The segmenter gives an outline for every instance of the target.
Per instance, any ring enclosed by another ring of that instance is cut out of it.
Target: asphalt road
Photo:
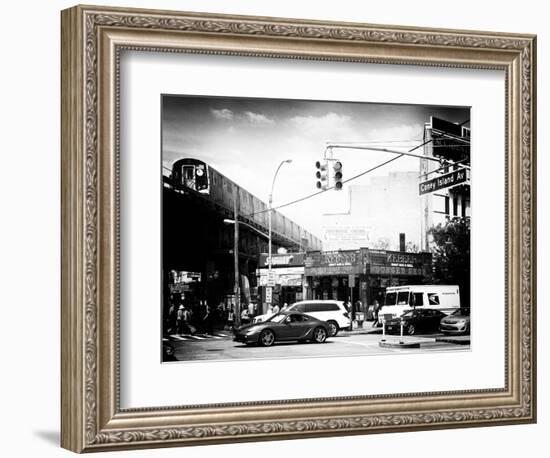
[[[376,355],[394,353],[410,353],[444,351],[468,351],[471,346],[444,342],[433,342],[435,335],[425,336],[415,336],[414,339],[422,342],[420,348],[384,348],[379,346],[379,342],[383,337],[379,334],[349,334],[329,338],[324,344],[306,343],[277,343],[270,347],[249,346],[233,341],[231,336],[219,336],[197,340],[171,341],[175,351],[175,358],[179,361],[224,360],[238,360],[292,358]],[[399,340],[395,335],[387,338]]]

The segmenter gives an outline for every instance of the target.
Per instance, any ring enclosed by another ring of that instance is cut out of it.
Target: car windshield
[[[277,323],[281,323],[287,316],[286,314],[277,314],[272,316],[266,321],[268,321]]]
[[[460,309],[460,308],[456,310],[452,313],[452,315],[459,316],[469,316],[470,314],[470,313],[469,309]]]
[[[409,303],[409,292],[407,291],[403,291],[398,293],[397,304],[400,305],[408,305]]]
[[[395,305],[396,301],[397,294],[395,293],[387,293],[386,296],[384,305],[388,306]]]

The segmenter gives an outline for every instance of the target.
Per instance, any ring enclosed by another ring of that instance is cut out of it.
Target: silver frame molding
[[[536,422],[536,67],[536,37],[532,35],[390,26],[84,6],[78,6],[62,11],[62,307],[62,403],[61,446],[76,452],[268,440]],[[506,273],[506,336],[505,389],[496,390],[364,396],[183,407],[179,406],[125,410],[119,406],[118,303],[118,251],[119,57],[123,49],[147,51],[230,55],[504,70],[506,77],[506,173],[506,187],[503,191],[506,202]]]

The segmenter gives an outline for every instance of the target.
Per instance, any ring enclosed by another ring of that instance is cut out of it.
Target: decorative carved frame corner
[[[532,422],[536,420],[536,151],[535,147],[536,125],[536,36],[525,35],[268,18],[79,6],[62,11],[62,446],[76,452],[151,447],[307,437]],[[119,404],[118,305],[118,236],[119,64],[121,51],[130,49],[147,52],[174,52],[451,67],[504,70],[506,74],[506,304],[506,387],[502,390],[364,396],[219,405],[122,410]]]

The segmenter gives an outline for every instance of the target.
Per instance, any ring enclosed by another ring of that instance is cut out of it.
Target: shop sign
[[[395,267],[403,267],[408,268],[417,267],[421,267],[426,260],[425,254],[409,253],[392,251],[378,250],[369,250],[368,253],[367,261],[371,266],[378,265],[378,266]],[[372,273],[372,267],[371,268]]]
[[[277,285],[288,286],[302,286],[302,277],[304,273],[304,267],[287,267],[285,268],[277,268],[272,270],[273,279],[271,283],[269,280],[269,269],[257,269],[258,281],[258,286],[268,286],[273,287]]]
[[[391,252],[387,254],[387,262],[390,266],[399,267],[413,267],[418,264],[418,260],[416,256],[412,254],[402,253],[393,253]]]
[[[354,266],[360,262],[360,250],[354,250],[352,251],[334,251],[311,253],[306,260],[306,266],[318,267]]]
[[[388,275],[397,276],[421,276],[423,273],[422,269],[417,267],[409,267],[389,266],[371,265],[370,268],[370,274],[375,275],[381,275],[390,276]]]
[[[306,268],[305,273],[306,276],[319,276],[340,275],[359,274],[364,273],[364,269],[362,265],[351,265],[347,266],[330,266],[314,267]]]
[[[305,257],[304,253],[288,253],[280,254],[272,254],[271,259],[272,261],[271,266],[303,266]],[[260,256],[260,261],[259,263],[260,267],[267,267],[269,264],[269,255],[263,252]]]

